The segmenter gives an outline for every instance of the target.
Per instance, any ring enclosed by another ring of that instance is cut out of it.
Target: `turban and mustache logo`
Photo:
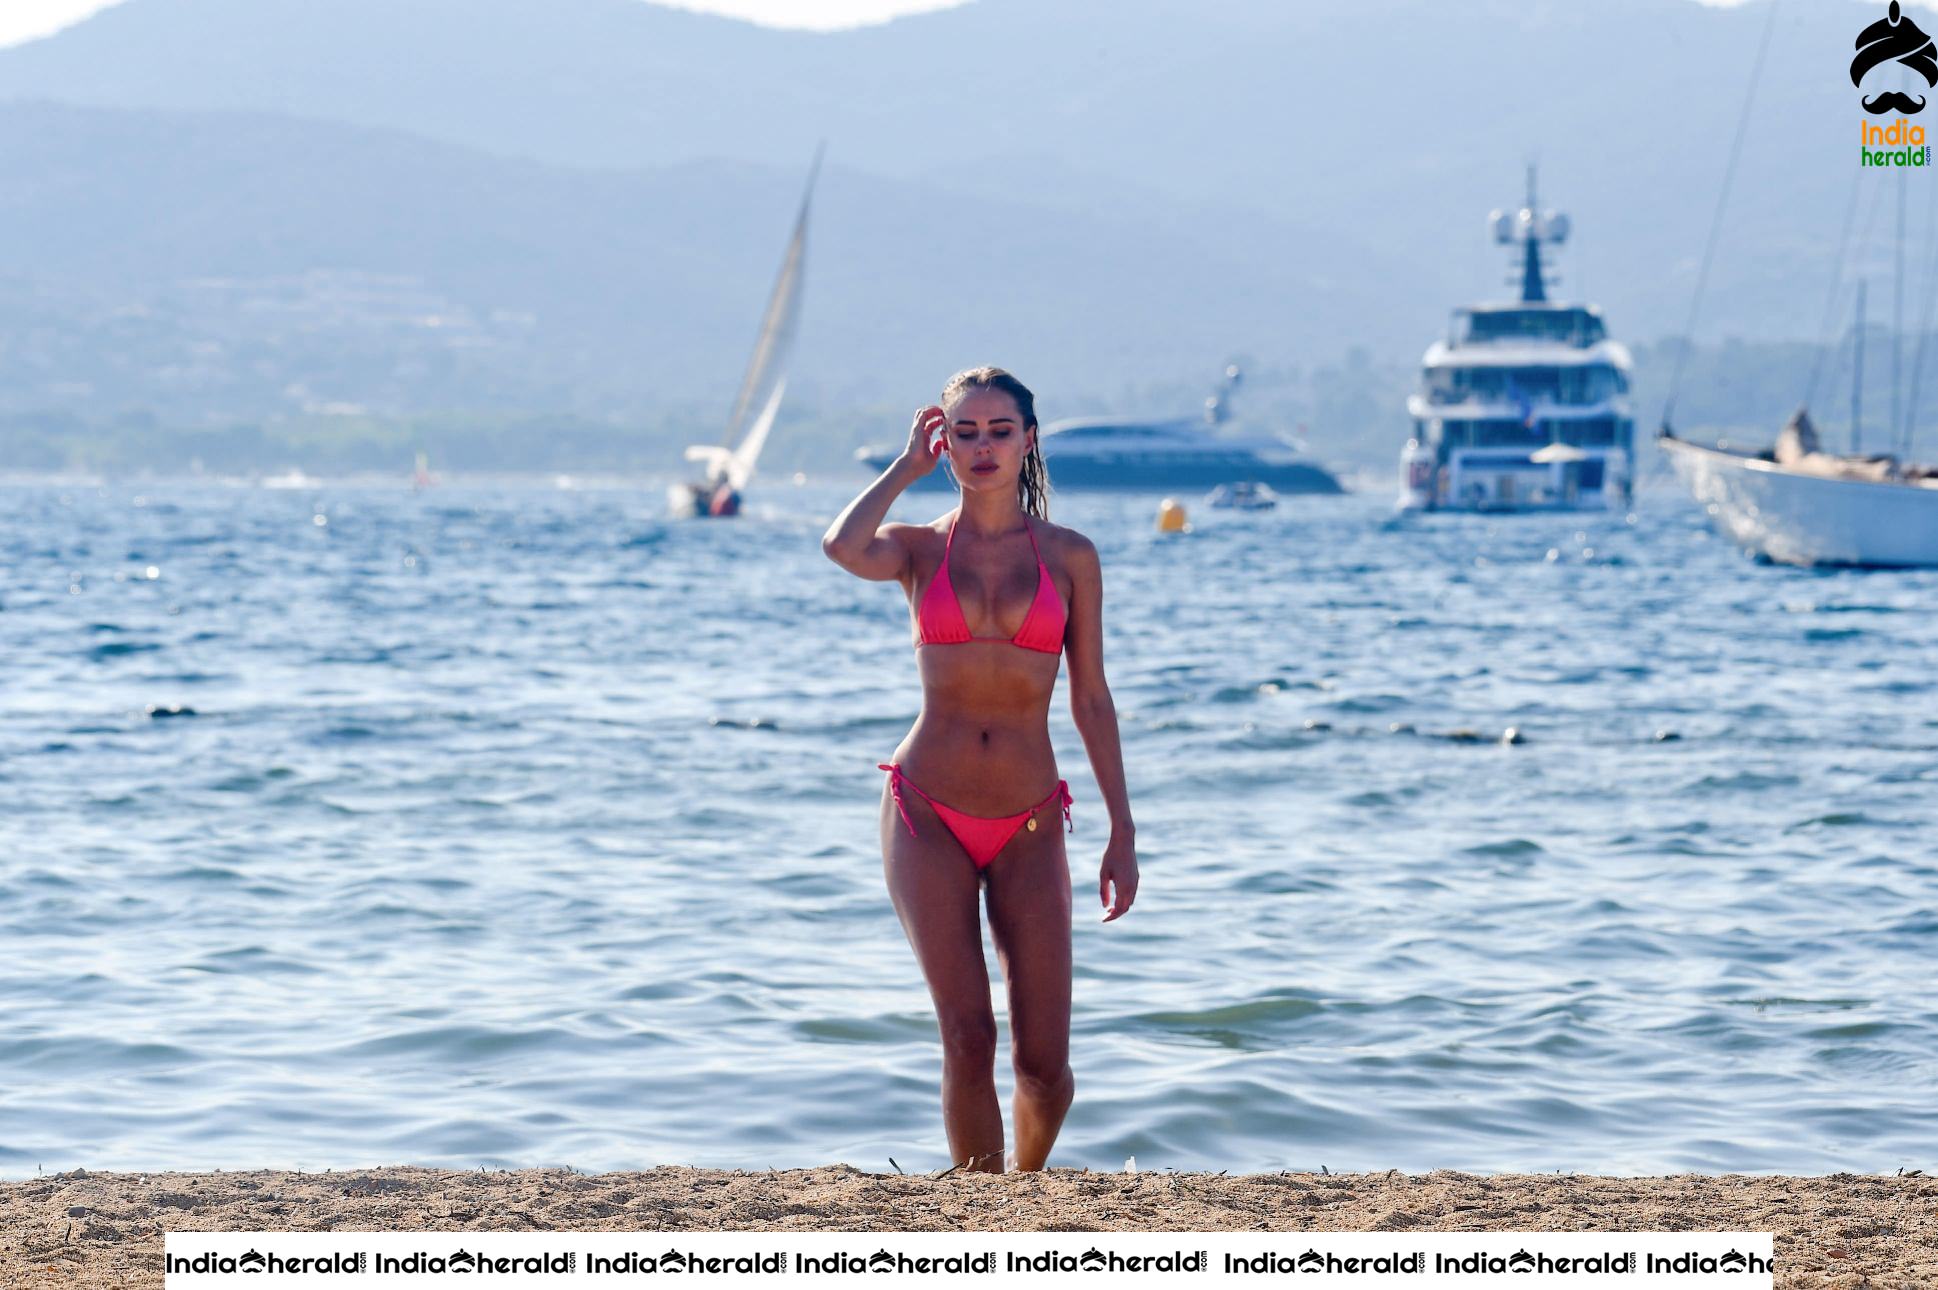
[[[1902,15],[1900,4],[1893,0],[1888,7],[1888,17],[1866,26],[1856,39],[1857,55],[1849,68],[1853,86],[1860,85],[1865,72],[1893,60],[1923,76],[1928,87],[1938,86],[1938,53],[1930,37],[1911,19]],[[1917,113],[1925,107],[1925,100],[1893,90],[1887,90],[1861,102],[1865,110],[1873,115],[1895,110],[1906,114]]]

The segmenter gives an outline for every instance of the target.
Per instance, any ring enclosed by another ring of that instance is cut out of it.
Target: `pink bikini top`
[[[917,646],[965,643],[974,640],[998,640],[1002,638],[971,636],[949,573],[949,554],[956,528],[952,520],[941,565],[924,593],[917,615]],[[1036,557],[1039,585],[1022,625],[1009,643],[1027,649],[1056,654],[1062,651],[1068,611],[1043,560],[1027,515],[1024,520]]]

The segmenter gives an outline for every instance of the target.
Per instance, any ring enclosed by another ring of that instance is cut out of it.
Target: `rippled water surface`
[[[904,601],[827,563],[816,540],[847,489],[774,485],[738,523],[666,522],[659,489],[564,491],[540,485],[268,491],[200,484],[0,487],[0,1177],[58,1168],[454,1165],[942,1166],[938,1045],[927,995],[883,890],[875,830],[880,772],[919,701]],[[1106,823],[1066,706],[1051,721],[1075,803],[1077,1099],[1054,1164],[1219,1168],[1839,1171],[1929,1167],[1938,1077],[1938,873],[1931,860],[1938,773],[1938,573],[1809,573],[1750,564],[1665,491],[1623,517],[1390,518],[1385,496],[1294,500],[1262,516],[1194,510],[1194,534],[1158,538],[1150,499],[1066,496],[1054,514],[1094,537],[1106,563],[1107,654],[1138,822],[1145,887],[1127,919],[1099,927],[1093,888]],[[903,499],[897,518],[930,519],[944,501]]]

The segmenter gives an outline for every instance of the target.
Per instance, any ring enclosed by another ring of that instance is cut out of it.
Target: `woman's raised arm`
[[[823,552],[832,560],[863,579],[885,581],[902,579],[908,565],[909,549],[898,533],[905,525],[882,526],[882,521],[897,495],[933,470],[944,448],[935,436],[946,424],[940,407],[922,408],[915,416],[907,448],[876,480],[841,512],[821,539]]]

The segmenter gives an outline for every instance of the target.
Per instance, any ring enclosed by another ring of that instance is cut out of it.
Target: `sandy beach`
[[[1737,1230],[1774,1232],[1778,1287],[1922,1287],[1938,1283],[1938,1179],[1909,1175],[1599,1177],[1586,1175],[1312,1174],[1095,1173],[1069,1169],[1006,1176],[874,1174],[838,1164],[810,1170],[751,1172],[669,1167],[588,1176],[559,1168],[475,1173],[404,1166],[336,1172],[101,1173],[79,1170],[0,1185],[0,1283],[12,1287],[160,1287],[163,1230],[849,1230],[1307,1230],[1311,1231],[1488,1230]]]

